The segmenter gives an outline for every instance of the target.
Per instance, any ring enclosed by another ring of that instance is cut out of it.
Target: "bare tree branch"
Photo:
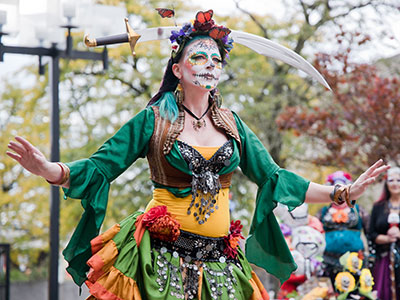
[[[239,6],[239,2],[235,0],[236,1],[234,1],[237,8],[244,13],[249,16],[260,29],[263,33],[263,35],[265,38],[269,38],[267,28],[262,25],[253,14],[252,15],[249,11],[245,10]]]

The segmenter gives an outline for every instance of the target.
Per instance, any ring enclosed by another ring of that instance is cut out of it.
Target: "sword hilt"
[[[88,47],[94,47],[99,46],[116,44],[125,43],[129,42],[131,49],[132,53],[134,56],[136,55],[134,50],[137,42],[140,37],[140,35],[135,32],[129,24],[128,19],[129,18],[124,18],[125,23],[127,32],[122,34],[108,36],[97,38],[91,38],[90,39],[88,35],[85,35],[84,40],[85,45]]]

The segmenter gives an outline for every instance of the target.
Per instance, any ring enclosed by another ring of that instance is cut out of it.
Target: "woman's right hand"
[[[387,234],[389,237],[390,242],[396,242],[397,239],[400,239],[400,231],[399,227],[395,226],[392,226],[387,232]]]
[[[60,177],[60,168],[56,165],[48,161],[42,153],[25,139],[17,136],[15,139],[18,142],[12,141],[8,144],[8,148],[14,152],[7,151],[6,154],[10,157],[17,161],[23,167],[30,172],[36,175],[41,176],[48,180],[56,179]]]

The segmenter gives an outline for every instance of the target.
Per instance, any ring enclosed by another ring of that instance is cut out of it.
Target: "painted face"
[[[341,283],[343,290],[347,291],[349,289],[350,285],[350,280],[347,276],[343,276],[341,280]]]
[[[352,266],[355,270],[359,269],[359,258],[357,257],[353,257],[351,261]]]
[[[211,39],[200,39],[191,43],[186,49],[183,57],[179,64],[182,69],[182,75],[181,82],[186,86],[195,85],[209,90],[213,89],[217,86],[222,70],[222,59],[217,45],[215,41]]]
[[[390,172],[392,173],[388,173],[387,184],[389,191],[392,195],[395,194],[400,194],[400,173],[398,172]]]
[[[369,287],[373,285],[373,280],[372,276],[368,274],[368,275],[365,276],[364,281],[366,287]]]

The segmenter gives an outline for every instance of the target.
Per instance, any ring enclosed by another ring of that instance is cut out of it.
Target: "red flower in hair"
[[[230,229],[230,233],[229,235],[224,237],[225,246],[224,253],[228,258],[235,258],[237,255],[237,247],[238,249],[240,239],[244,239],[244,238],[241,233],[243,226],[239,220],[235,221],[231,221]]]

